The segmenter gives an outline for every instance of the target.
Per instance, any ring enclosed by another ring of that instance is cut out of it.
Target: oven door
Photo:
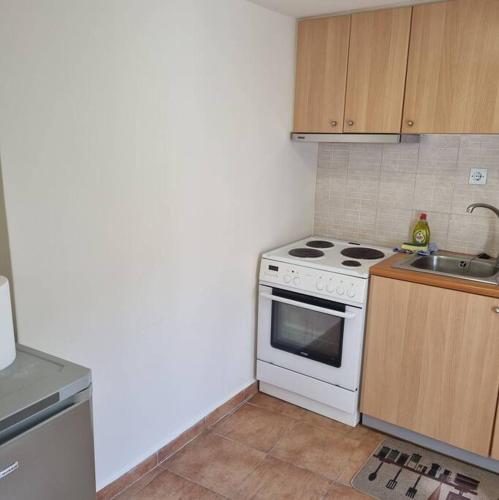
[[[360,375],[364,321],[364,309],[293,291],[261,285],[259,289],[258,348],[258,359],[283,367],[308,376],[352,390],[358,389]]]

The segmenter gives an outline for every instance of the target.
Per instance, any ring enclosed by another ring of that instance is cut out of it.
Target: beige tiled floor
[[[383,439],[382,435],[360,426],[352,428],[258,392],[249,402],[211,427],[174,455],[118,496],[119,500],[167,500],[180,499],[187,500],[210,499],[307,500],[322,499],[365,500],[369,498],[350,487],[350,480],[367,459],[370,454]]]

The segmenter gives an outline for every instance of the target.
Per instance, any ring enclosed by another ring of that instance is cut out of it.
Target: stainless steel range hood
[[[324,143],[383,143],[387,144],[406,143],[415,143],[419,142],[419,135],[411,134],[338,134],[316,133],[296,133],[292,132],[291,137],[292,141],[299,142]]]

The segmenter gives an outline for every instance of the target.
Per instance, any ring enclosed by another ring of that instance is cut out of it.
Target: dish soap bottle
[[[427,220],[427,213],[421,213],[419,219],[414,228],[413,233],[413,244],[420,246],[427,246],[430,241],[430,229]]]

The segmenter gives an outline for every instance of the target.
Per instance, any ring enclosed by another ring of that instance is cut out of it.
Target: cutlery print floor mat
[[[382,500],[398,500],[405,499],[428,500],[499,500],[499,475],[464,463],[432,451],[405,442],[390,438],[384,441],[371,456],[363,467],[355,476],[352,481],[353,487],[362,492]]]

